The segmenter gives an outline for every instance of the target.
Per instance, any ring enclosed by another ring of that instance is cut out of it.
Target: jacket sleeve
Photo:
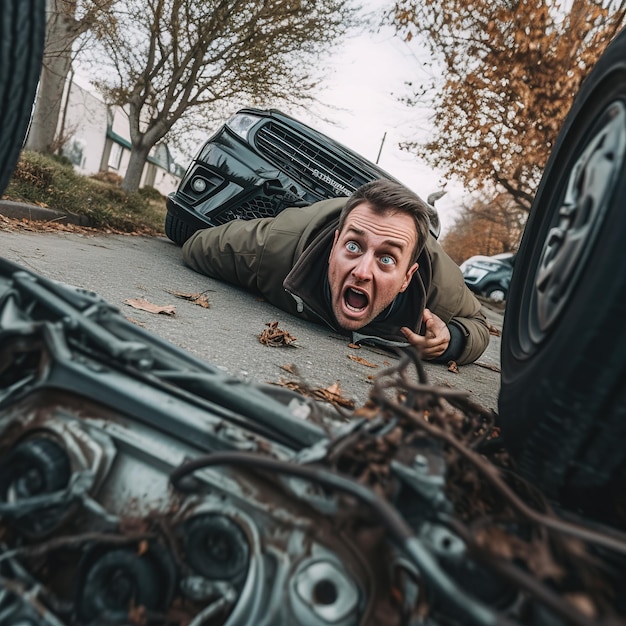
[[[267,301],[284,310],[296,313],[295,299],[283,288],[283,282],[300,254],[321,229],[337,217],[346,199],[336,198],[315,203],[307,207],[286,208],[275,217],[246,220],[234,220],[226,224],[198,231],[191,236],[183,246],[183,261],[193,269],[208,276],[246,288],[261,294]]]
[[[434,237],[430,236],[427,245],[427,251],[431,257],[432,267],[432,280],[426,306],[448,325],[452,324],[461,330],[465,339],[465,345],[457,361],[460,364],[471,363],[480,357],[487,347],[490,337],[488,324],[480,303],[465,284],[460,269],[444,251]]]
[[[257,291],[257,273],[265,242],[271,226],[272,218],[263,218],[248,221],[234,220],[223,225],[196,231],[185,243],[182,249],[183,261],[194,270],[211,277]]]

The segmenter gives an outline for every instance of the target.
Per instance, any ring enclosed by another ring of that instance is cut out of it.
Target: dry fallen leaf
[[[375,364],[366,360],[366,359],[354,355],[348,354],[348,358],[361,364],[365,366],[373,368],[379,367]]]
[[[449,361],[448,364],[448,371],[452,372],[453,373],[459,373],[459,368],[456,362],[454,361]]]
[[[138,545],[137,554],[137,556],[141,556],[147,553],[148,551],[148,542],[145,540],[141,540]]]
[[[356,405],[353,400],[346,398],[341,395],[341,390],[337,382],[327,388],[311,388],[306,385],[296,381],[286,381],[282,379],[280,381],[272,384],[278,385],[299,393],[304,396],[313,398],[320,401],[327,402],[335,406],[351,409]]]
[[[348,346],[349,348],[357,350],[357,349],[361,349],[361,346],[358,344],[353,343],[349,343]]]
[[[137,299],[127,299],[123,301],[123,303],[134,308],[156,314],[162,314],[172,316],[176,315],[176,308],[172,305],[166,305],[162,306],[156,305],[143,298],[139,298]]]
[[[313,394],[315,398],[329,402],[335,406],[339,406],[351,409],[353,409],[355,405],[353,401],[342,396],[341,388],[338,381],[324,389],[318,388],[313,389]]]
[[[372,419],[380,414],[380,408],[375,402],[370,399],[367,399],[366,403],[356,409],[353,414],[354,417],[362,417],[368,419]]]
[[[258,337],[260,343],[273,347],[290,346],[297,340],[288,332],[278,328],[278,321],[273,322],[269,322],[265,324],[267,327]]]
[[[287,364],[285,365],[281,365],[280,368],[287,372],[296,376],[300,376],[299,371],[296,365],[297,364]]]
[[[566,601],[574,606],[588,618],[593,620],[597,615],[596,607],[592,599],[589,595],[580,592],[578,593],[574,593],[564,594],[563,597]]]
[[[147,608],[143,605],[129,607],[128,614],[128,620],[131,624],[139,626],[144,626],[147,622]]]
[[[326,392],[327,391],[332,394],[341,395],[341,389],[338,381],[335,382],[335,383],[326,388]]]
[[[539,578],[543,580],[550,578],[556,580],[562,579],[565,574],[563,567],[557,561],[548,542],[538,538],[534,538],[529,544],[527,552],[528,560],[528,565],[534,574]]]
[[[166,289],[165,291],[176,297],[187,300],[195,304],[204,308],[210,308],[210,304],[207,297],[206,292],[198,293],[188,293],[175,291]]]

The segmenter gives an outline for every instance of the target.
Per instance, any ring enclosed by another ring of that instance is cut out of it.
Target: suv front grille
[[[260,128],[255,137],[255,144],[260,153],[292,178],[321,198],[349,195],[358,187],[377,176],[355,168],[353,164],[338,160],[335,155],[316,142],[290,128],[273,121],[269,121]]]
[[[274,202],[262,194],[235,207],[230,208],[216,215],[210,216],[214,225],[220,225],[236,219],[249,220],[257,218],[273,217],[278,213],[278,208],[275,202]]]

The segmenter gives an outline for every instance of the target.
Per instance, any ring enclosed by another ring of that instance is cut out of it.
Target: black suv
[[[250,109],[241,110],[229,119],[203,146],[188,168],[178,190],[168,197],[165,230],[170,239],[181,246],[196,230],[222,224],[235,219],[248,219],[274,216],[287,206],[305,206],[320,200],[351,195],[356,188],[369,181],[382,178],[395,180],[391,175],[348,148],[308,126],[276,110]],[[439,222],[433,208],[431,217],[432,231],[436,236],[439,232]]]

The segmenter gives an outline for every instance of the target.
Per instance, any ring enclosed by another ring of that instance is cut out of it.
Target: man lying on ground
[[[366,341],[386,345],[410,344],[418,348],[425,359],[462,364],[474,361],[483,353],[489,343],[489,329],[480,304],[465,284],[459,268],[447,255],[429,231],[428,206],[415,194],[400,184],[385,180],[377,180],[362,186],[350,197],[322,201],[303,208],[287,208],[275,217],[247,221],[235,220],[220,226],[197,231],[183,246],[183,261],[197,272],[256,291],[272,304],[299,317],[326,324],[338,332],[352,331],[354,341]]]

